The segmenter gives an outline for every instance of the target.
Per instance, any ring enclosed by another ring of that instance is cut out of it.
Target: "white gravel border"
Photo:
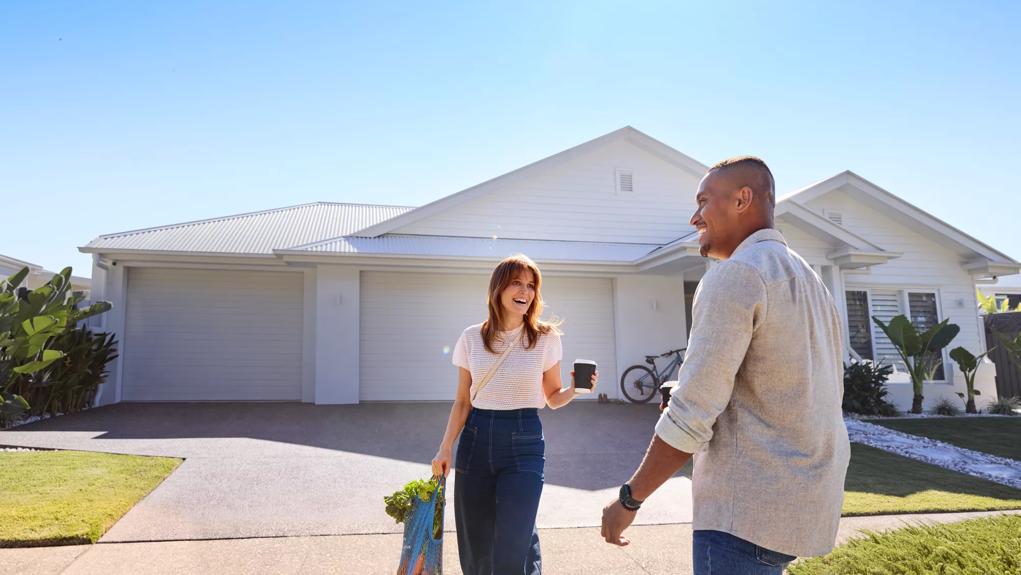
[[[1021,490],[1021,461],[1014,460],[951,445],[937,440],[905,433],[850,417],[845,419],[850,441],[862,444],[921,461],[1016,488]]]

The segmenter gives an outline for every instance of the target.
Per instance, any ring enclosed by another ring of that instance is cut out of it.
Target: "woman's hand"
[[[437,477],[441,476],[445,477],[448,475],[452,462],[452,449],[448,447],[446,448],[441,447],[437,452],[431,463],[433,476]]]

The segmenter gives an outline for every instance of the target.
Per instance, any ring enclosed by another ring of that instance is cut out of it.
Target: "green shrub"
[[[987,407],[987,412],[991,414],[1008,415],[1017,415],[1016,410],[1021,410],[1021,398],[1014,396],[1016,397],[1001,397]]]
[[[88,406],[106,375],[105,365],[116,356],[113,351],[114,344],[112,336],[93,334],[77,324],[82,320],[107,311],[112,307],[108,302],[99,302],[80,310],[81,295],[69,295],[71,267],[64,269],[43,286],[30,291],[19,287],[29,274],[27,267],[0,282],[0,428],[10,425],[28,413],[38,414],[76,411]]]
[[[892,366],[886,366],[869,362],[855,361],[845,365],[843,407],[844,411],[865,415],[897,415],[896,408],[884,399],[888,392],[885,387],[886,381],[893,370]]]
[[[853,539],[825,556],[802,561],[790,566],[788,572],[792,575],[850,575],[867,574],[900,575],[936,574],[996,574],[1000,575],[1021,574],[1021,515],[1002,515],[956,523],[909,527],[881,534],[869,533],[863,538]]]
[[[961,410],[954,402],[949,399],[944,397],[938,402],[934,410],[936,414],[944,416],[957,416],[961,414]]]

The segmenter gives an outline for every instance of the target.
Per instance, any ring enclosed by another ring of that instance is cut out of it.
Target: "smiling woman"
[[[456,471],[454,507],[461,567],[465,573],[491,572],[538,574],[541,562],[535,519],[544,481],[545,441],[537,409],[562,407],[575,398],[574,382],[565,389],[561,384],[560,361],[563,356],[561,334],[556,323],[539,320],[543,309],[541,272],[534,262],[522,254],[503,259],[491,275],[488,293],[488,317],[485,322],[465,328],[452,353],[453,362],[458,368],[458,389],[441,445],[432,462],[434,476],[446,475],[452,465]],[[459,440],[455,459],[453,452],[455,438]]]

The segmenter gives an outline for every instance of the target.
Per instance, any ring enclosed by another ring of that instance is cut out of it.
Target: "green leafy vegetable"
[[[437,510],[434,519],[434,538],[439,538],[442,528],[442,514],[438,512],[443,507],[445,500],[443,491],[440,487],[438,479],[414,480],[405,485],[402,489],[389,496],[384,496],[384,501],[386,505],[386,513],[398,523],[405,523],[412,510],[413,499],[417,497],[423,502],[429,502],[434,494],[438,491]]]

